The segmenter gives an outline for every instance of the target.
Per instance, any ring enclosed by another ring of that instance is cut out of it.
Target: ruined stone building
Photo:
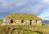
[[[15,23],[17,25],[31,25],[38,24],[42,23],[42,20],[36,16],[25,14],[27,15],[23,14],[11,14],[13,15],[6,16],[3,20],[4,23],[6,24],[10,24]],[[15,15],[15,16],[14,17],[14,15]]]

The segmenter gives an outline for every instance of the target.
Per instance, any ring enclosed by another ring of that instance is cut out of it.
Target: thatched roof
[[[8,18],[13,19],[11,18],[20,19],[28,19],[37,20],[42,19],[34,15],[30,14],[20,14],[14,13],[12,14],[7,16],[4,18]]]

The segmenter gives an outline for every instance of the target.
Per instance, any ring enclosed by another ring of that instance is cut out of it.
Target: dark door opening
[[[36,22],[37,24],[37,19]]]
[[[13,23],[13,19],[11,19],[10,22]]]
[[[30,20],[30,26],[32,24],[32,20]]]
[[[22,23],[25,21],[21,20],[21,24]]]

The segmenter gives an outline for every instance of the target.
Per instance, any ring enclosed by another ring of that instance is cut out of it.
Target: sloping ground
[[[37,20],[42,19],[34,15],[30,14],[22,14],[14,13],[12,14],[11,14],[5,17],[5,18],[9,18],[12,19],[10,18],[21,19],[32,19]]]
[[[1,26],[0,24],[0,34],[49,34],[49,29],[48,31],[49,27],[49,26],[45,25],[39,25],[41,26],[35,25],[7,25],[3,26],[5,25]],[[29,14],[19,14],[13,13],[15,14],[12,14],[8,16],[4,17],[6,18],[10,18],[11,20],[11,18],[20,19],[33,19],[37,20],[41,19],[37,17],[37,16]]]
[[[3,19],[0,19],[0,24],[4,23],[3,22]]]
[[[38,26],[40,25],[20,25],[22,26],[16,25],[12,25],[0,26],[0,34],[49,34],[49,25],[43,25],[45,24]]]

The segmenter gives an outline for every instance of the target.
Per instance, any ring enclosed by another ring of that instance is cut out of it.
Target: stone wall
[[[30,24],[34,25],[37,24],[36,20],[32,20],[32,23]]]
[[[38,24],[42,22],[41,20],[25,20],[17,19],[13,19],[13,23],[15,23],[17,25],[33,25]],[[11,19],[4,19],[3,22],[7,24],[12,24],[11,21]]]
[[[10,19],[4,19],[3,22],[4,23],[8,25],[9,23],[10,25]]]

